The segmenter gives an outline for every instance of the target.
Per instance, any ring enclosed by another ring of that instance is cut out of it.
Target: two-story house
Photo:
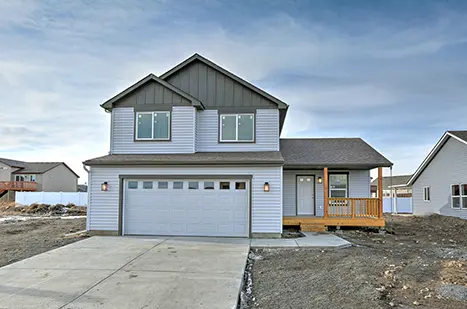
[[[360,225],[383,226],[381,198],[370,198],[370,169],[377,168],[388,167],[393,164],[360,138],[279,139],[289,106],[285,103],[203,57],[196,54],[159,77],[151,74],[101,105],[111,115],[110,154],[85,161],[84,165],[89,167],[89,200],[87,229],[95,233],[114,235],[168,235],[249,237],[254,236],[280,236],[284,225],[300,225],[302,229],[319,230],[331,225]]]
[[[14,201],[15,199],[15,192],[20,191],[69,192],[77,192],[77,184],[79,176],[67,165],[63,162],[26,162],[4,158],[0,158],[0,199]]]

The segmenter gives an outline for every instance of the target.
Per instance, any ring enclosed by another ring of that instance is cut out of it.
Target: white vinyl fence
[[[395,210],[397,210],[397,213],[412,213],[412,198],[410,197],[398,197],[394,199],[390,197],[386,197],[388,198],[383,198],[383,212],[387,213],[391,213]]]
[[[56,204],[61,204],[66,205],[72,203],[78,206],[87,206],[88,198],[88,192],[16,192],[15,203],[22,205],[29,205],[34,203],[55,205]]]

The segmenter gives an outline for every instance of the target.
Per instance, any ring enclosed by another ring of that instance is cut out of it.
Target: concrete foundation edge
[[[108,230],[89,230],[88,233],[89,235],[94,236],[119,236],[119,235],[118,231]]]
[[[282,238],[282,234],[280,233],[252,233],[251,236],[251,238]]]

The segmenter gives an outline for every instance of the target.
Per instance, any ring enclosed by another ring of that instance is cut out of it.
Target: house
[[[370,170],[376,168],[382,173],[382,167],[389,167],[393,164],[360,138],[335,138],[279,139],[289,106],[285,103],[203,57],[195,54],[159,77],[151,74],[101,105],[110,114],[111,124],[110,151],[107,155],[82,162],[89,173],[88,189],[89,199],[87,229],[96,234],[113,235],[164,235],[270,237],[280,236],[284,225],[298,225],[304,230],[321,230],[333,225],[359,225],[384,226],[381,198],[370,198]]]
[[[413,213],[420,215],[435,213],[467,219],[467,130],[463,131],[446,131],[409,180],[407,185],[412,186],[413,190],[413,195],[412,199],[413,207]]]
[[[77,192],[77,183],[79,176],[63,162],[26,162],[4,158],[0,158],[0,198],[8,200],[14,200],[14,195],[15,191],[22,191],[69,192]]]
[[[383,197],[389,197],[397,195],[399,197],[412,197],[412,188],[406,185],[408,181],[413,175],[397,175],[393,176],[383,177],[383,186],[382,191],[383,189]],[[374,179],[371,183],[371,193],[372,197],[376,197],[377,195],[378,179]]]

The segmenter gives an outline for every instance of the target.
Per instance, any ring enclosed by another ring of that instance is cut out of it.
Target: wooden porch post
[[[328,178],[328,169],[326,166],[324,169],[324,175],[323,179],[324,183],[324,218],[327,218],[328,216],[328,210],[329,202],[328,195],[329,191]]]
[[[378,170],[378,195],[379,201],[378,218],[382,218],[383,214],[383,187],[382,189],[383,183],[383,179],[382,167],[379,167]]]

